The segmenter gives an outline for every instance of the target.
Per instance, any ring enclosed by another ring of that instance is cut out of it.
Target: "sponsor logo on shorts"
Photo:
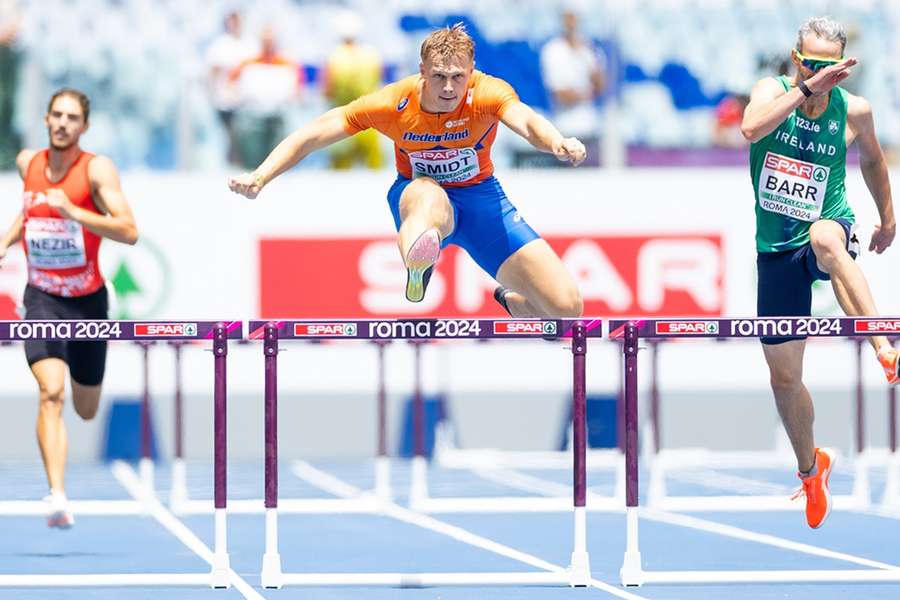
[[[198,327],[196,323],[136,323],[134,326],[134,335],[137,337],[193,337],[198,335]]]
[[[715,335],[719,333],[719,325],[717,321],[661,321],[656,323],[656,334],[677,335],[701,335],[710,334]]]
[[[493,330],[494,334],[516,335],[531,335],[535,334],[544,335],[557,335],[557,326],[555,321],[500,321],[493,324]]]
[[[353,337],[357,335],[357,325],[354,323],[294,323],[294,337],[321,337],[344,336]]]
[[[900,319],[856,319],[854,322],[854,333],[881,332],[900,332]]]

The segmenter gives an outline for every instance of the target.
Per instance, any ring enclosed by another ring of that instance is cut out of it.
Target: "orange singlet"
[[[424,176],[431,177],[444,187],[458,187],[474,185],[492,176],[493,172],[490,149],[497,135],[497,124],[507,108],[519,102],[518,96],[508,83],[475,70],[471,78],[466,99],[451,113],[428,113],[422,110],[419,101],[420,75],[410,76],[354,101],[344,107],[347,132],[353,134],[372,127],[394,141],[397,171],[407,179]]]
[[[36,154],[29,163],[24,180],[23,210],[24,224],[23,246],[28,260],[28,284],[50,294],[65,297],[75,297],[88,295],[100,289],[104,284],[97,260],[101,237],[90,231],[74,220],[65,218],[56,209],[49,206],[46,201],[46,191],[53,188],[61,189],[73,204],[89,211],[101,214],[94,203],[88,173],[88,166],[94,154],[83,152],[60,181],[55,183],[48,180],[46,174],[49,152],[46,148]]]

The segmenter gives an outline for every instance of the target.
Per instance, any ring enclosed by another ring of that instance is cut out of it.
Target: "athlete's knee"
[[[445,215],[450,209],[449,200],[445,191],[433,180],[426,178],[420,178],[412,181],[407,187],[401,197],[400,202],[401,218],[413,213]]]
[[[61,411],[64,402],[65,388],[63,382],[44,382],[39,385],[40,411],[47,413],[57,413]]]
[[[577,288],[573,286],[555,293],[550,299],[549,308],[553,317],[562,318],[577,318],[582,316],[584,307],[583,300],[581,295]]]
[[[802,384],[802,370],[786,367],[770,368],[770,383],[774,392],[779,393],[789,393],[798,389]]]
[[[846,253],[845,243],[843,239],[833,231],[823,229],[821,230],[811,230],[810,235],[810,243],[814,252],[817,262],[821,265],[826,267],[832,265]]]
[[[89,401],[87,402],[73,402],[73,407],[80,418],[86,421],[92,420],[97,414],[99,406],[99,402]]]

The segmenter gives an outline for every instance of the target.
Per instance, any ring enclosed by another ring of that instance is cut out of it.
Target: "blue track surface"
[[[641,519],[640,542],[645,570],[871,569],[855,559],[900,565],[900,507],[892,513],[835,511],[821,531],[808,530],[800,512],[690,513],[706,525],[721,524],[847,555],[850,559],[821,556],[661,520]],[[537,571],[522,561],[391,516],[362,514],[318,515],[281,514],[279,547],[285,572],[380,572]],[[152,516],[79,516],[71,532],[49,531],[40,516],[0,516],[0,574],[153,573],[206,573],[210,565]],[[588,542],[593,578],[643,599],[777,599],[900,598],[900,584],[812,584],[649,585],[625,590],[617,585],[624,546],[624,517],[620,514],[591,512],[588,516]],[[231,515],[228,522],[228,547],[233,569],[263,598],[331,598],[420,599],[617,597],[602,588],[531,587],[349,588],[323,587],[288,587],[279,591],[259,589],[259,572],[264,542],[263,515]],[[487,514],[451,513],[431,517],[554,565],[567,567],[572,549],[572,517],[570,513]],[[698,471],[674,475],[667,481],[669,493],[694,495],[735,493],[734,486],[755,489],[760,493],[789,493],[795,482],[791,473],[759,470],[752,472]],[[0,589],[0,598],[240,598],[248,595],[235,587],[227,591],[182,587]],[[522,496],[528,492],[480,477],[469,470],[431,469],[428,490],[433,497]],[[131,497],[106,465],[73,465],[67,474],[70,499],[127,499]],[[46,492],[39,463],[0,463],[0,500],[37,500]],[[263,481],[259,463],[229,467],[229,498],[260,498]],[[373,481],[371,464],[317,463],[313,466],[358,489],[371,489]],[[286,461],[280,470],[281,498],[328,498],[328,491],[295,475]],[[210,464],[188,464],[189,496],[208,499],[212,492]],[[213,546],[213,520],[209,514],[178,517],[208,548]],[[405,461],[394,461],[392,481],[398,505],[405,506],[411,470]],[[570,471],[537,470],[520,473],[555,486],[567,485]],[[594,493],[608,495],[614,486],[610,472],[592,471],[588,480]],[[166,499],[171,475],[164,465],[157,469],[156,483],[162,499]],[[847,473],[835,474],[834,492],[849,493],[850,478]],[[874,499],[883,488],[883,471],[871,469]]]

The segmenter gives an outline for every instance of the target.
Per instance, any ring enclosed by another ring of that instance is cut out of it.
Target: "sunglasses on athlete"
[[[814,73],[822,69],[839,63],[843,61],[843,58],[839,58],[835,59],[831,58],[807,57],[797,51],[796,54],[800,60],[802,66]]]

